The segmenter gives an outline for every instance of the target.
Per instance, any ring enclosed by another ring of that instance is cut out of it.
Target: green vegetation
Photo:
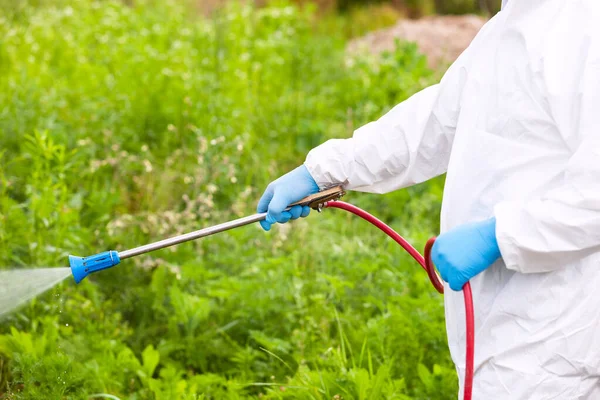
[[[350,39],[362,36],[373,31],[386,28],[394,25],[405,16],[397,9],[388,4],[379,4],[375,5],[357,6],[349,9],[342,13],[336,13],[330,12],[318,18],[315,25],[322,33],[329,33],[342,34],[344,38]]]
[[[391,4],[397,9],[403,10],[411,17],[418,17],[432,13],[445,14],[464,14],[468,13],[485,14],[494,14],[500,10],[501,6],[501,0],[318,0],[317,4],[324,5],[328,8],[336,8],[343,11],[367,5],[380,4]],[[301,2],[303,0],[295,0]]]
[[[232,5],[205,21],[176,1],[150,0],[128,7],[119,2],[82,0],[65,2],[38,1],[36,7],[25,5],[0,14],[0,264],[3,268],[66,265],[68,254],[87,255],[109,249],[124,249],[253,212],[263,188],[272,179],[301,163],[307,150],[331,137],[343,137],[431,82],[434,76],[413,45],[405,44],[378,59],[345,59],[343,34],[318,34],[311,14],[284,3],[261,9]],[[431,288],[425,273],[388,238],[340,211],[331,210],[263,233],[257,225],[125,261],[117,267],[95,275],[77,286],[71,280],[8,317],[0,325],[0,399],[455,399],[457,386],[445,339],[442,298]],[[381,196],[351,193],[347,198],[389,222],[420,248],[437,229],[443,180]]]

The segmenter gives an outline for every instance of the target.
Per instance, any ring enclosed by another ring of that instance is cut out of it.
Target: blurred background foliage
[[[266,183],[301,163],[309,149],[332,137],[347,137],[359,126],[376,118],[407,97],[439,78],[439,71],[431,71],[413,43],[398,43],[396,50],[377,56],[348,56],[344,50],[348,38],[391,23],[415,3],[365,5],[359,2],[336,3],[332,13],[321,13],[322,7],[279,1],[259,5],[231,2],[209,10],[205,3],[164,0],[113,1],[109,0],[0,0],[0,267],[65,266],[68,254],[86,255],[109,249],[123,249],[251,213]],[[0,399],[456,399],[457,382],[446,344],[442,299],[432,290],[423,271],[392,242],[362,222],[334,210],[264,232],[255,226],[129,260],[76,286],[70,280],[0,322]],[[383,196],[350,194],[347,199],[384,219],[419,247],[437,231],[443,182],[442,178]],[[456,0],[430,4],[423,10],[478,11],[479,5]]]

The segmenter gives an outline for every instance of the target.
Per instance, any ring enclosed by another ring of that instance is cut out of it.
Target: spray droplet
[[[70,325],[67,323],[64,325],[68,327]]]

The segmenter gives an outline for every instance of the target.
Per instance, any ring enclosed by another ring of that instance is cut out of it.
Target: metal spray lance
[[[71,271],[76,283],[80,282],[91,273],[113,267],[121,262],[119,261],[132,257],[168,247],[181,243],[197,239],[264,220],[266,217],[267,213],[258,213],[253,215],[248,216],[213,226],[208,227],[192,232],[173,237],[127,250],[117,252],[113,250],[86,257],[81,257],[70,255],[69,260]],[[295,203],[290,205],[290,207],[297,205],[308,206],[318,211],[329,201],[341,198],[345,193],[341,186],[337,186],[309,196]]]

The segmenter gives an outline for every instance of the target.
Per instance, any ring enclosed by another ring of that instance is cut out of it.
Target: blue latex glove
[[[294,206],[288,211],[284,211],[289,205],[319,191],[319,187],[305,166],[301,166],[282,176],[276,180],[269,184],[258,203],[257,211],[260,213],[268,212],[266,219],[260,222],[264,230],[269,231],[273,223],[284,223],[302,217],[308,216],[311,209],[307,206]]]
[[[496,218],[484,221],[462,225],[439,236],[434,243],[431,254],[431,258],[440,273],[443,280],[449,283],[451,289],[457,291],[461,290],[464,284],[472,278],[492,265],[501,255],[495,234]]]

